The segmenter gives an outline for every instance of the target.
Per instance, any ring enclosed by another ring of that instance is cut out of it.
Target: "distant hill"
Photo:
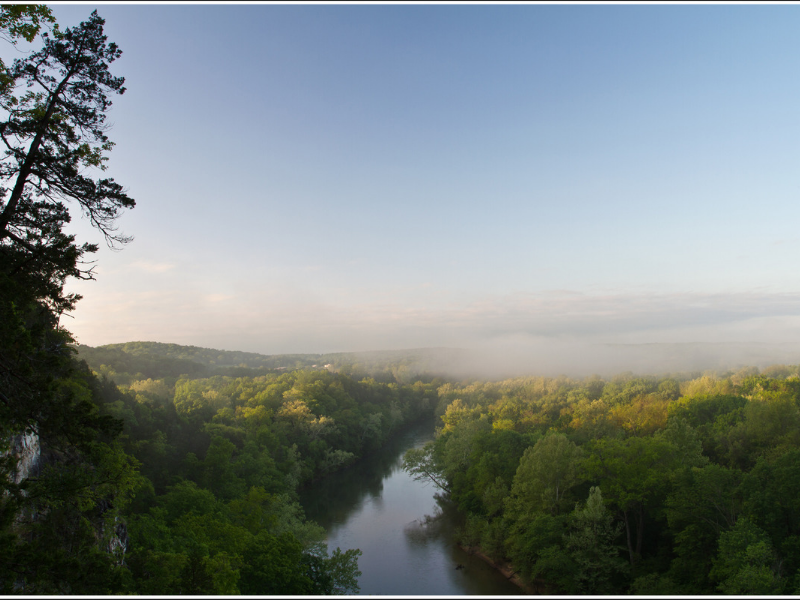
[[[86,351],[88,355],[97,350],[105,352],[121,352],[127,355],[143,358],[152,358],[157,357],[172,361],[189,362],[212,368],[227,367],[269,368],[310,366],[318,361],[321,355],[315,354],[306,354],[264,355],[256,353],[237,351],[230,351],[199,347],[157,342],[137,342],[111,344],[92,348],[88,346],[78,346],[79,353],[83,355]]]
[[[444,372],[454,363],[467,357],[467,351],[447,348],[432,348],[385,351],[317,354],[290,354],[266,355],[249,352],[223,350],[156,342],[129,342],[95,347],[77,345],[78,354],[93,370],[111,377],[121,383],[134,378],[177,378],[181,376],[204,377],[215,375],[254,376],[272,371],[317,368],[375,377],[379,380],[404,382],[424,374],[434,375]]]

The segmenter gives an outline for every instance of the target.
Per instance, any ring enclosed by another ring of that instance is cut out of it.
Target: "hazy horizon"
[[[788,76],[800,61],[800,6],[610,5],[292,5],[98,5],[108,35],[124,52],[111,71],[126,78],[127,93],[113,102],[109,172],[138,204],[119,221],[120,231],[136,237],[122,252],[99,251],[96,282],[69,282],[68,290],[85,296],[65,326],[86,345],[148,340],[269,354],[339,352],[430,347],[469,348],[502,362],[582,369],[609,362],[592,354],[597,345],[661,343],[790,344],[800,339],[800,289],[794,258],[800,248],[797,156],[800,137],[800,83]],[[92,6],[54,4],[52,10],[63,28],[88,17]],[[70,228],[80,242],[100,239],[77,214]]]
[[[287,356],[320,356],[329,361],[332,355],[345,355],[333,361],[352,359],[353,364],[358,363],[369,372],[402,363],[405,367],[405,377],[425,374],[464,379],[500,379],[534,376],[558,377],[564,376],[581,378],[595,376],[610,378],[628,373],[640,376],[686,376],[699,373],[712,373],[720,375],[746,369],[797,364],[796,358],[800,351],[800,343],[769,344],[749,343],[658,343],[636,344],[563,344],[545,340],[540,345],[524,344],[476,348],[435,347],[324,353],[292,353]],[[228,358],[230,365],[238,365],[241,359],[234,356]],[[136,343],[147,343],[151,340],[127,340]],[[234,350],[222,348],[209,348],[216,351]]]

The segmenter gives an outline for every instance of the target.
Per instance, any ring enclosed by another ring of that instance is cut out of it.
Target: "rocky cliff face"
[[[14,484],[18,485],[28,478],[39,478],[41,469],[48,463],[53,461],[54,456],[43,457],[41,444],[39,436],[34,432],[15,435],[11,437],[8,450],[0,453],[0,458],[11,455],[16,461],[16,467],[10,478]],[[101,515],[110,507],[110,503],[104,503],[100,508],[100,516],[95,524],[97,537],[101,547],[105,545],[105,550],[114,556],[118,565],[124,564],[124,560],[128,545],[128,538],[126,525],[124,521],[115,516],[110,532]],[[22,519],[22,513],[17,517]],[[21,494],[26,495],[24,489]]]
[[[10,448],[8,452],[16,457],[17,461],[16,470],[13,476],[13,483],[18,484],[30,477],[38,477],[41,455],[41,449],[38,435],[34,432],[14,435],[11,441]]]
[[[125,560],[125,554],[127,550],[128,542],[127,528],[125,522],[115,518],[114,532],[108,540],[108,552],[115,557],[117,565],[123,565]]]

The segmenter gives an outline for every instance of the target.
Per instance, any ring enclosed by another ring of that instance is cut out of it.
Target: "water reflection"
[[[300,492],[300,500],[308,518],[316,521],[328,530],[327,523],[344,523],[352,513],[362,510],[365,502],[371,499],[381,501],[384,490],[384,481],[394,474],[402,473],[402,455],[409,448],[420,446],[433,437],[434,426],[432,421],[404,431],[394,438],[383,448],[348,468],[320,480]]]
[[[454,513],[445,501],[437,501],[436,487],[412,480],[402,469],[402,455],[409,448],[421,446],[434,436],[434,423],[430,422],[400,433],[388,446],[352,467],[323,479],[301,493],[300,499],[308,517],[316,521],[328,531],[328,543],[331,548],[360,548],[363,554],[358,563],[363,575],[359,579],[362,594],[447,595],[479,594],[483,595],[520,594],[521,590],[509,582],[500,574],[478,558],[468,555],[453,543]]]
[[[415,545],[421,545],[426,544],[432,540],[441,538],[448,528],[444,526],[444,517],[440,507],[437,506],[434,515],[426,515],[421,518],[413,521],[405,526],[403,532],[410,544]]]

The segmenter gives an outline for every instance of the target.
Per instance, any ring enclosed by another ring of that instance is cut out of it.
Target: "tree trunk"
[[[644,511],[641,505],[637,509],[636,515],[637,527],[637,534],[636,555],[640,557],[642,552],[644,520]]]
[[[631,565],[635,564],[634,563],[634,553],[631,540],[631,534],[628,513],[625,509],[621,512],[623,513],[625,525],[627,546],[629,551],[629,556]]]
[[[71,69],[62,80],[52,94],[48,102],[48,106],[44,116],[26,155],[25,160],[20,168],[15,184],[7,204],[0,217],[0,240],[6,237],[9,233],[7,228],[13,217],[22,194],[28,177],[32,170],[37,154],[45,133],[50,126],[52,117],[59,99],[67,83],[75,73]]]

